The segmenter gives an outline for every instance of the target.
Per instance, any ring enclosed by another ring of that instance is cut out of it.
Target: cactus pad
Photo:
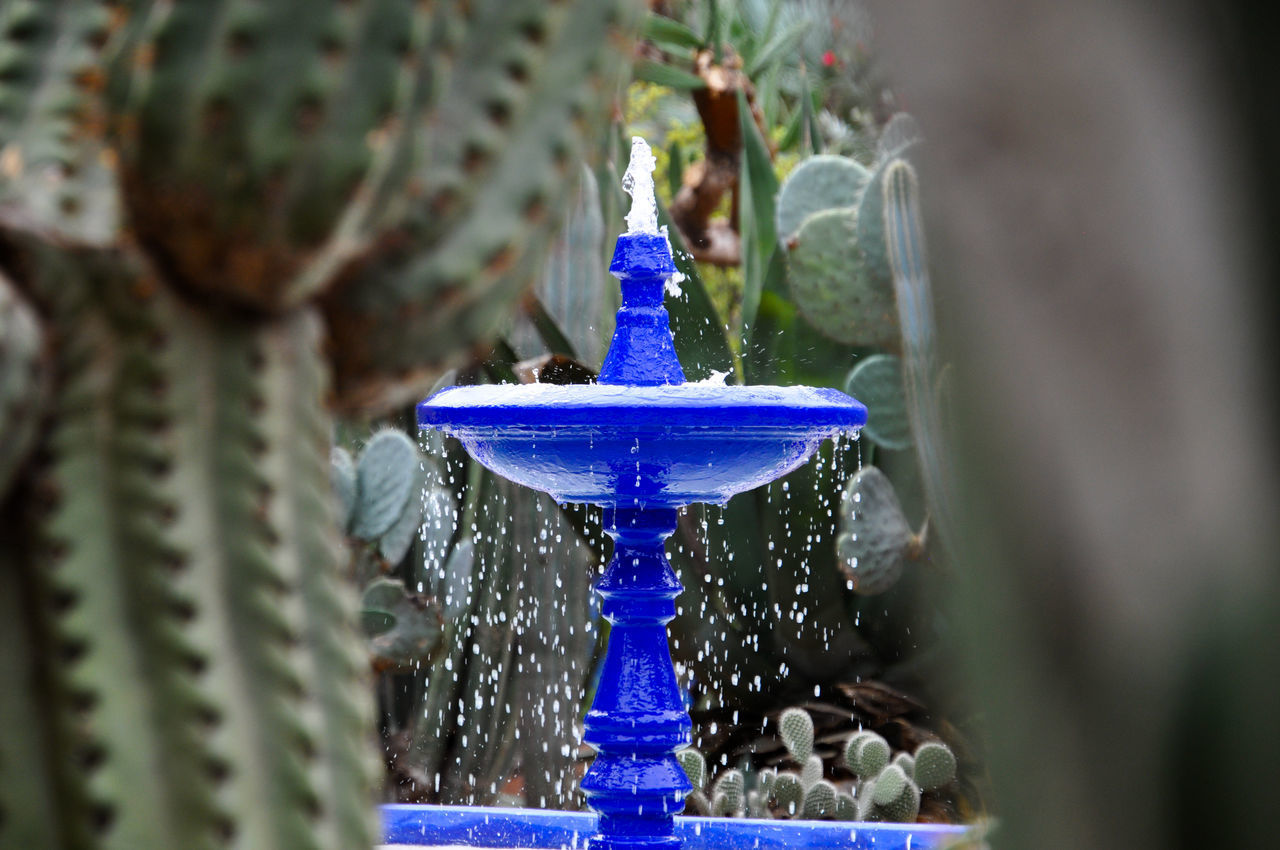
[[[886,767],[890,761],[891,750],[886,740],[878,734],[869,730],[864,730],[852,736],[847,742],[844,753],[845,763],[856,776],[865,779],[873,777]]]
[[[700,789],[706,784],[706,766],[705,759],[699,750],[688,748],[677,752],[676,757],[689,780],[694,790]]]
[[[948,784],[956,777],[957,761],[951,749],[941,742],[926,742],[918,747],[914,754],[915,770],[915,779],[923,791],[933,790]]]
[[[780,737],[794,760],[802,765],[806,763],[813,750],[814,736],[814,728],[812,719],[804,709],[792,707],[783,711],[779,719]]]
[[[416,475],[415,485],[411,488],[410,495],[401,514],[389,529],[378,538],[378,553],[388,564],[395,565],[402,561],[418,535],[423,523],[423,515],[425,507],[426,474],[419,470]]]
[[[745,781],[742,772],[736,769],[730,769],[723,772],[718,776],[713,789],[712,806],[712,814],[718,816],[735,814],[744,809],[745,803],[744,791],[745,787]]]
[[[853,797],[842,791],[837,793],[835,817],[838,820],[855,820],[857,817],[857,805]]]
[[[914,781],[915,777],[915,762],[913,756],[905,752],[900,752],[892,759],[891,764],[899,767],[908,778]]]
[[[805,761],[802,767],[800,776],[802,784],[806,789],[810,788],[816,783],[821,780],[824,774],[824,765],[822,759],[815,754],[811,754]]]
[[[804,796],[804,788],[799,777],[792,773],[786,772],[780,772],[774,783],[773,798],[776,802],[779,809],[785,814],[793,816],[800,812]]]
[[[887,347],[897,342],[898,323],[891,279],[886,259],[882,266],[868,261],[861,243],[860,210],[832,209],[810,215],[790,242],[787,257],[788,279],[793,299],[808,322],[826,335],[842,343]]]
[[[841,568],[853,583],[853,589],[860,594],[873,595],[885,592],[898,581],[908,560],[919,557],[921,544],[918,536],[912,533],[889,480],[877,467],[867,466],[852,476],[843,493],[837,545]]]
[[[807,819],[816,819],[832,817],[836,816],[837,794],[834,784],[826,780],[819,780],[805,791],[802,812],[803,817]]]
[[[854,207],[870,176],[870,172],[850,158],[828,155],[815,155],[804,160],[788,175],[779,192],[776,208],[776,231],[778,237],[784,244],[796,235],[805,219],[815,213],[831,209]]]
[[[868,421],[861,432],[880,446],[892,450],[904,450],[911,446],[911,432],[903,383],[902,362],[896,355],[875,354],[861,360],[849,371],[843,390],[865,404],[868,409]]]

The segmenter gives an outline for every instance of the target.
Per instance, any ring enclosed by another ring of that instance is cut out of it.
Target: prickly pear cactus
[[[893,145],[870,171],[851,159],[827,155],[812,156],[795,169],[781,187],[775,212],[778,235],[787,253],[787,275],[793,297],[803,316],[816,328],[841,343],[896,348],[899,325],[884,225],[884,183],[888,169],[910,145],[910,141]]]
[[[417,524],[407,496],[389,521],[357,507],[360,468],[330,464],[331,407],[371,414],[425,391],[433,371],[495,328],[522,287],[594,121],[608,106],[641,9],[631,0],[488,0],[460,5],[391,0],[212,0],[200,3],[10,0],[0,6],[0,524],[0,670],[26,687],[2,689],[0,713],[0,846],[35,848],[360,848],[374,840],[374,755],[366,654],[354,591],[344,581],[339,512],[377,529],[383,557],[393,557]]]

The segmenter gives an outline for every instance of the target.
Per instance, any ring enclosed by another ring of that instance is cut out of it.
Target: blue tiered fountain
[[[725,503],[734,494],[768,483],[802,465],[826,438],[857,431],[866,421],[866,407],[838,390],[797,387],[745,387],[686,382],[674,346],[663,298],[665,282],[676,271],[667,238],[658,230],[652,188],[653,158],[644,142],[636,138],[624,186],[634,197],[626,234],[620,237],[609,271],[621,280],[623,304],[617,315],[616,331],[595,385],[493,385],[444,389],[418,406],[419,426],[438,428],[459,439],[473,457],[494,472],[563,501],[603,505],[606,530],[615,541],[614,554],[598,587],[612,629],[595,700],[585,719],[585,739],[598,753],[580,786],[599,817],[592,850],[654,850],[681,847],[673,823],[691,786],[673,753],[690,744],[691,723],[681,698],[665,633],[682,586],[668,563],[663,542],[676,528],[677,508],[695,502]]]

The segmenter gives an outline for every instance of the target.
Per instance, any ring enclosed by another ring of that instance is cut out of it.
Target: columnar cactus
[[[366,655],[344,570],[330,460],[331,407],[370,413],[422,393],[435,370],[496,327],[524,280],[588,132],[610,99],[640,4],[629,0],[490,0],[465,4],[422,4],[406,0],[211,0],[201,3],[11,0],[0,7],[0,606],[0,671],[21,685],[0,691],[0,846],[51,848],[357,848],[373,841],[373,744]],[[390,523],[357,513],[362,529],[386,541],[404,505]]]

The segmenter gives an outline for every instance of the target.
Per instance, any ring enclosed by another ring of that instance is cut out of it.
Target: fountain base
[[[665,555],[664,541],[676,528],[677,510],[665,507],[648,509],[620,508],[605,510],[605,530],[615,541],[615,552],[597,589],[602,597],[602,614],[612,624],[596,696],[584,722],[584,740],[597,750],[597,756],[580,785],[591,807],[600,813],[599,834],[591,840],[592,850],[654,850],[680,847],[674,835],[673,816],[683,810],[685,797],[693,788],[673,753],[690,744],[691,722],[685,709],[671,659],[665,625],[675,616],[675,599],[682,588]]]

